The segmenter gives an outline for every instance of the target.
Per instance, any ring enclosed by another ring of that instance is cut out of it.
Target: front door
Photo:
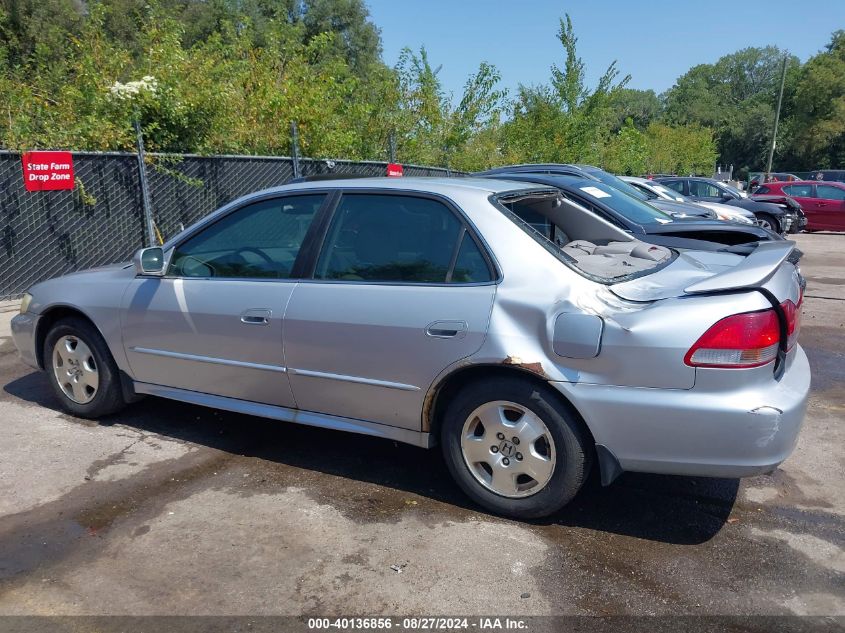
[[[399,193],[348,193],[341,198],[330,223],[310,280],[302,280],[293,292],[285,317],[285,352],[294,396],[300,409],[366,420],[419,431],[425,392],[442,370],[479,349],[486,334],[496,287],[492,265],[457,210],[441,200]]]
[[[165,278],[141,277],[134,280],[125,296],[122,313],[125,350],[136,381],[288,407],[294,406],[283,355],[282,326],[285,307],[297,283],[290,275],[308,229],[325,197],[321,194],[270,198],[247,204],[192,235],[174,248]]]
[[[837,231],[845,231],[845,189],[831,185],[819,184],[816,187],[816,210],[817,224],[818,228]]]

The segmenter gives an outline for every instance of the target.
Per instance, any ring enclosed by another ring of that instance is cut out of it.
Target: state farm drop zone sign
[[[33,151],[24,153],[22,157],[24,183],[26,191],[37,191],[70,190],[74,188],[74,173],[72,156],[70,152],[54,151]]]

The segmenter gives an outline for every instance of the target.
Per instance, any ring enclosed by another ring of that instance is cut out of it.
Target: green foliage
[[[563,68],[552,64],[550,84],[533,87],[521,86],[512,108],[511,119],[503,125],[504,155],[509,162],[577,162],[600,163],[606,141],[610,136],[614,116],[613,105],[614,97],[628,81],[629,77],[620,78],[615,61],[606,69],[595,88],[591,90],[586,84],[584,62],[578,57],[576,48],[577,40],[570,17],[566,15],[560,22],[558,37],[564,50],[565,60]]]
[[[692,125],[682,126],[653,122],[648,127],[645,132],[648,159],[645,172],[650,173],[703,174],[711,174],[716,160],[716,150],[713,140],[713,132],[708,128]]]
[[[731,163],[741,171],[764,169],[770,143],[784,57],[787,61],[787,84],[790,85],[799,73],[800,60],[775,47],[770,46],[762,48],[747,48],[721,58],[714,64],[705,64],[694,67],[679,79],[665,95],[667,121],[676,124],[696,124],[712,128],[715,132],[720,162]]]
[[[616,118],[615,129],[621,129],[629,118],[635,127],[641,130],[645,129],[651,122],[659,119],[663,112],[663,105],[659,98],[653,90],[643,90],[623,88],[615,92],[612,104]]]
[[[469,171],[515,162],[584,162],[627,174],[654,172],[709,173],[717,159],[747,168],[760,167],[767,151],[783,51],[773,47],[745,49],[691,69],[664,95],[628,88],[614,61],[590,87],[570,16],[561,18],[557,35],[562,55],[545,84],[520,87],[511,100],[501,88],[498,69],[484,62],[468,77],[460,95],[447,94],[426,49],[403,51],[394,69],[382,63],[379,31],[370,21],[364,0],[3,0],[0,4],[0,147],[19,149],[56,148],[95,150],[132,150],[135,144],[134,121],[140,122],[149,151],[168,152],[290,154],[292,120],[297,122],[303,156],[385,160],[392,135],[400,162],[443,165]],[[838,31],[827,48],[803,66],[789,57],[781,142],[776,155],[783,165],[840,166],[845,156],[845,33]]]
[[[787,141],[781,154],[783,163],[790,166],[812,165],[817,168],[838,168],[845,164],[845,31],[839,30],[833,34],[826,50],[811,58],[795,75],[786,108],[785,135]]]

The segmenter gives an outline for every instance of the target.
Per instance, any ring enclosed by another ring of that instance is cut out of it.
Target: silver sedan
[[[95,418],[112,414],[139,397],[150,395],[280,420],[372,435],[429,448],[439,443],[455,481],[474,501],[494,512],[528,519],[552,513],[574,498],[594,463],[605,486],[624,471],[735,477],[773,471],[793,450],[804,414],[811,379],[807,359],[797,342],[803,285],[791,241],[761,242],[747,254],[672,249],[645,243],[546,186],[497,180],[396,178],[306,182],[260,192],[232,202],[161,246],[140,250],[133,261],[45,281],[31,288],[11,326],[23,362],[44,370],[61,405],[74,415]]]

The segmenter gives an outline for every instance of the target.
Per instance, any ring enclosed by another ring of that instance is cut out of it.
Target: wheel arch
[[[475,364],[458,368],[444,376],[430,389],[426,397],[423,410],[422,430],[429,433],[432,440],[437,441],[446,407],[453,396],[466,386],[472,383],[501,377],[527,380],[541,387],[555,399],[573,418],[587,437],[592,447],[596,445],[595,439],[584,418],[572,402],[556,389],[550,387],[546,378],[532,370],[519,365],[499,364]]]
[[[43,361],[44,349],[44,345],[48,334],[54,324],[63,319],[72,317],[79,318],[89,323],[101,336],[108,346],[107,340],[103,333],[91,317],[78,308],[70,305],[61,304],[51,306],[41,313],[36,329],[35,336],[35,348],[37,361],[40,368],[45,369]]]

